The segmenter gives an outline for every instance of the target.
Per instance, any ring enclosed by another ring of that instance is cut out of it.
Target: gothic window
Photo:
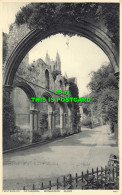
[[[49,89],[49,71],[47,69],[45,72],[46,84],[46,88]]]
[[[60,79],[60,88],[62,88],[62,81]]]

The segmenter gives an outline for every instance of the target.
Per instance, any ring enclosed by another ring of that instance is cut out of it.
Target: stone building
[[[50,59],[48,52],[45,57],[45,62],[40,58],[29,65],[29,55],[27,54],[22,61],[18,69],[14,79],[12,92],[11,95],[11,100],[13,104],[14,108],[15,116],[15,128],[11,132],[11,137],[20,141],[24,141],[24,143],[30,143],[34,141],[37,141],[41,139],[46,139],[52,137],[56,137],[70,134],[74,133],[72,121],[72,103],[60,102],[56,102],[56,97],[70,97],[72,94],[66,95],[55,95],[53,91],[57,91],[60,89],[63,91],[69,91],[69,82],[76,82],[76,78],[68,78],[67,75],[62,76],[61,71],[61,62],[59,53],[57,51],[55,60]],[[22,38],[24,36],[28,33],[28,29],[26,25],[18,26],[14,24],[10,26],[10,30],[7,41],[8,49],[8,54],[6,59],[7,61],[9,54],[10,56],[12,50],[18,43]],[[41,98],[45,97],[47,101],[45,102],[32,102],[31,97]],[[54,98],[55,102],[49,102],[47,98]]]
[[[45,58],[46,63],[41,59],[35,60],[30,66],[27,61],[25,66],[25,60],[20,66],[15,77],[13,85],[13,91],[11,97],[14,107],[15,114],[16,128],[15,132],[12,136],[14,137],[16,133],[17,139],[19,131],[21,142],[24,138],[25,142],[30,142],[34,141],[38,141],[39,139],[43,139],[51,137],[56,137],[71,134],[74,132],[72,126],[72,122],[71,118],[72,112],[72,105],[65,102],[61,103],[56,102],[56,97],[70,97],[72,94],[66,95],[55,95],[53,91],[57,91],[60,89],[63,91],[69,91],[68,79],[61,75],[61,62],[59,54],[57,52],[55,61],[51,60],[48,54],[46,54],[46,60]],[[47,101],[45,102],[41,102],[33,103],[30,98],[33,97],[41,98],[45,97]],[[49,102],[48,99],[53,97],[55,102]],[[28,59],[26,55],[26,61]],[[33,91],[33,93],[30,92]],[[48,60],[47,58],[48,55]]]

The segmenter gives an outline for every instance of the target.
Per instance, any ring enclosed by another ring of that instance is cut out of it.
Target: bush
[[[36,132],[33,133],[33,138],[32,142],[34,143],[40,141],[41,141],[42,137],[41,135]]]
[[[82,125],[86,126],[90,126],[90,128],[92,124],[91,119],[90,117],[86,117],[84,120],[83,118]]]
[[[55,130],[53,132],[53,136],[51,137],[56,138],[61,137],[60,130],[60,128],[55,128]]]
[[[19,141],[24,143],[25,144],[31,143],[32,139],[32,132],[28,129],[21,129],[21,127],[16,126],[13,134],[11,134],[11,139],[15,141]]]
[[[7,144],[8,146],[7,142],[9,141],[10,137],[10,135],[14,129],[15,125],[15,116],[13,106],[10,100],[9,93],[5,91],[7,90],[3,89],[3,142],[4,148],[7,148]]]
[[[42,113],[40,121],[40,130],[42,133],[43,135],[44,133],[44,132],[48,130],[48,115],[45,111],[44,113]]]
[[[6,139],[3,144],[3,151],[10,149],[16,148],[24,145],[25,143],[23,141],[15,140],[14,139],[8,140]]]

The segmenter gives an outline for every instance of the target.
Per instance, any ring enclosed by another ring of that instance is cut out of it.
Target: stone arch
[[[18,93],[19,94],[21,99],[20,98],[19,104],[16,108],[16,103],[15,106],[15,114],[16,122],[17,126],[21,129],[21,134],[22,136],[22,133],[25,140],[27,136],[30,139],[28,140],[27,138],[27,142],[32,143],[33,137],[34,132],[38,130],[38,116],[37,103],[31,101],[31,97],[36,97],[35,91],[33,89],[30,85],[24,82],[17,82],[13,84],[12,89],[15,90],[16,88],[20,88],[26,95],[27,99],[25,97],[25,101],[23,100],[22,102],[22,97],[24,98],[21,91],[20,90],[20,94]],[[17,96],[17,92],[15,92],[15,97]],[[26,102],[27,107],[23,104],[26,104],[23,102]],[[25,116],[23,119],[23,114],[25,114]],[[18,98],[17,101],[18,103]],[[24,108],[24,112],[23,110]],[[23,134],[24,133],[26,134]]]
[[[52,25],[46,32],[39,29],[36,29],[31,31],[21,40],[17,46],[13,51],[8,60],[6,64],[6,68],[4,76],[4,82],[3,80],[4,85],[6,85],[11,86],[13,82],[14,78],[15,75],[20,63],[27,53],[40,41],[48,37],[49,36],[54,35],[58,33],[72,33],[77,34],[81,36],[85,37],[97,44],[105,53],[108,57],[114,69],[114,70],[116,74],[119,70],[119,65],[118,67],[119,62],[119,58],[114,45],[113,44],[111,40],[104,31],[103,31],[94,25],[86,21],[82,21],[79,23],[74,23],[64,24],[66,23]]]
[[[41,97],[45,97],[47,101],[48,101],[48,98],[52,98],[53,97],[49,92],[45,91],[41,96]],[[50,104],[52,108],[52,112],[54,110],[54,106],[53,102],[48,102]]]
[[[13,88],[16,88],[17,87],[22,89],[26,94],[28,98],[31,103],[31,107],[34,109],[37,109],[37,104],[35,102],[33,103],[30,98],[32,97],[36,97],[35,91],[33,89],[30,85],[24,82],[20,82],[13,84]]]

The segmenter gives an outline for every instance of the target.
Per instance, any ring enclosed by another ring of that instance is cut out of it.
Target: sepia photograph
[[[104,190],[103,192],[110,190],[110,195],[114,191],[118,192],[120,189],[120,147],[119,112],[119,74],[120,70],[119,66],[120,60],[120,5],[119,1],[114,2],[62,2],[41,2],[17,1],[13,2],[7,1],[2,1],[2,97],[2,192],[18,191],[23,193],[28,191],[37,192],[57,192],[64,191],[72,192],[77,189],[80,193],[90,190]]]

